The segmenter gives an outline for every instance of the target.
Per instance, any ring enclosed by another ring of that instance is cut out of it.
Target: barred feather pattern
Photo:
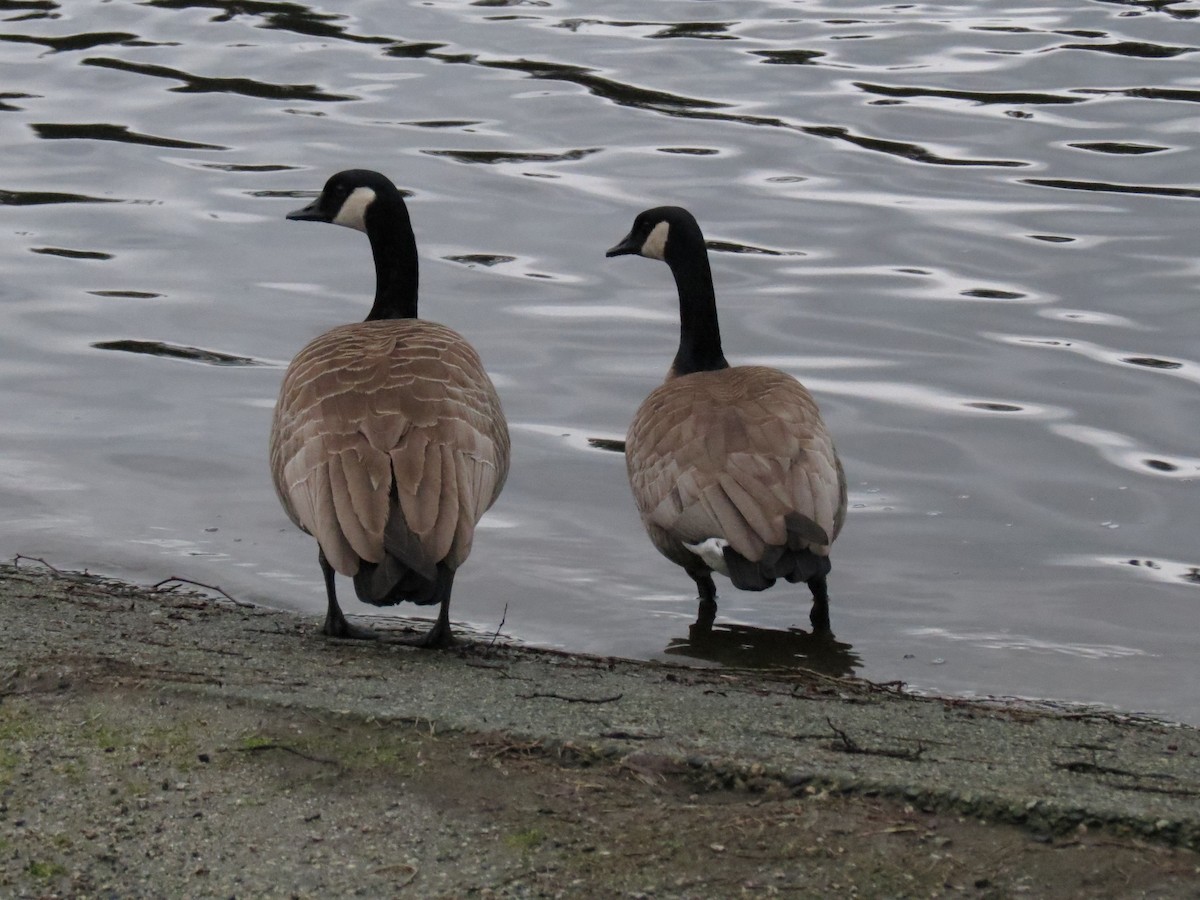
[[[335,328],[312,341],[294,358],[283,380],[270,437],[270,464],[278,497],[291,520],[318,541],[329,563],[342,575],[354,576],[366,562],[408,578],[412,572],[432,582],[440,563],[452,571],[469,557],[476,523],[498,497],[508,473],[510,442],[499,398],[474,349],[450,327],[418,319],[391,319],[356,323]],[[379,587],[367,601],[379,602],[388,591]]]
[[[783,556],[803,556],[828,571],[825,558],[843,525],[847,501],[845,477],[829,433],[809,392],[793,377],[770,367],[744,366],[673,376],[651,393],[638,410],[628,431],[626,457],[631,487],[644,524],[654,545],[662,554],[694,574],[708,569],[686,546],[719,537],[748,562],[764,565],[765,582],[738,586],[761,588],[774,581],[772,566]]]

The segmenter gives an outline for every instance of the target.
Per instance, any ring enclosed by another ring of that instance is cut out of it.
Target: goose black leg
[[[814,635],[832,635],[829,612],[827,585],[825,575],[820,575],[810,579],[807,583],[813,595],[813,602],[810,613],[810,622],[812,626]]]
[[[319,561],[324,578],[328,600],[327,615],[322,631],[325,635],[338,638],[368,640],[377,639],[377,635],[372,631],[352,625],[346,620],[337,600],[334,580],[336,572],[328,562],[322,550],[319,550]]]
[[[705,571],[699,574],[690,573],[696,583],[699,593],[697,620],[693,627],[707,630],[712,628],[717,613],[716,590],[714,582],[709,572]]]
[[[436,622],[427,633],[411,642],[413,646],[429,649],[443,649],[452,646],[456,641],[452,633],[448,613],[452,586],[455,572],[439,564],[435,597],[440,600],[440,607]]]

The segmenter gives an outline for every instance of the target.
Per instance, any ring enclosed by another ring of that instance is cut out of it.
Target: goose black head
[[[650,209],[639,213],[630,232],[621,242],[607,251],[607,257],[634,254],[666,262],[672,272],[678,293],[680,313],[680,345],[671,369],[671,377],[702,371],[729,368],[722,352],[712,276],[703,234],[695,218],[684,208],[667,206]]]
[[[696,253],[704,254],[704,240],[698,224],[690,212],[680,207],[664,206],[643,211],[637,216],[630,232],[623,240],[606,252],[607,257],[634,254],[671,263],[681,258],[681,254]]]
[[[365,233],[370,241],[376,273],[376,296],[368,320],[417,317],[418,260],[414,233],[403,195],[388,178],[372,170],[348,169],[337,173],[329,178],[319,196],[306,207],[287,214],[289,220],[325,222],[345,226]]]
[[[311,204],[287,214],[288,220],[326,222],[345,226],[367,233],[369,213],[374,209],[383,206],[404,205],[402,195],[389,179],[377,172],[363,169],[352,169],[339,172],[329,178],[319,196]]]

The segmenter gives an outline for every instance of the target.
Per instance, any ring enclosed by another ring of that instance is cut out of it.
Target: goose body
[[[781,579],[808,584],[814,598],[810,618],[814,631],[829,632],[827,584],[830,547],[842,528],[846,507],[846,481],[834,444],[811,394],[791,375],[766,366],[729,366],[722,352],[711,273],[703,236],[692,214],[678,207],[661,207],[640,213],[630,234],[606,255],[637,254],[669,263],[679,292],[681,335],[679,348],[666,380],[645,399],[632,420],[626,440],[626,463],[632,491],[643,523],[655,548],[694,578],[700,595],[698,625],[711,626],[717,610],[713,571],[726,576],[740,589],[764,590]]]
[[[290,520],[317,540],[328,600],[325,634],[342,637],[374,636],[347,623],[336,598],[334,572],[353,578],[359,600],[379,607],[405,601],[440,605],[437,621],[421,643],[437,647],[451,642],[448,610],[454,573],[470,554],[476,522],[498,497],[508,471],[509,436],[498,396],[472,345],[451,328],[416,318],[417,263],[415,242],[402,196],[384,176],[364,170],[347,170],[331,177],[315,203],[288,215],[290,219],[332,222],[365,231],[371,239],[377,278],[376,300],[366,321],[339,326],[317,337],[296,355],[284,376],[270,434],[270,465],[276,491]]]

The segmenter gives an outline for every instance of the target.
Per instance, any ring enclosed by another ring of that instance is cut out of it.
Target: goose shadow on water
[[[687,637],[672,639],[664,651],[669,656],[682,656],[716,663],[728,667],[757,669],[802,668],[837,677],[851,676],[863,662],[850,644],[839,641],[830,633],[810,633],[798,628],[772,629],[734,623],[711,624],[700,620],[690,626]]]

